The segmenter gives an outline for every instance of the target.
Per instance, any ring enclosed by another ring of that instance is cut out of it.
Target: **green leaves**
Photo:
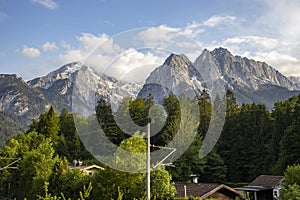
[[[300,200],[300,165],[293,165],[295,166],[291,166],[287,167],[287,168],[284,175],[284,180],[285,182],[283,187],[280,191],[280,199],[283,200],[292,200],[290,199],[296,200]]]
[[[18,198],[22,198],[27,197],[34,198],[36,194],[40,194],[43,189],[44,182],[48,181],[50,176],[52,172],[53,167],[58,158],[54,156],[55,151],[52,146],[52,143],[50,139],[36,133],[36,132],[32,132],[28,134],[22,134],[10,140],[6,146],[1,152],[1,156],[14,156],[21,159],[17,166],[19,168],[15,170],[10,170],[4,182],[11,180],[10,189]]]

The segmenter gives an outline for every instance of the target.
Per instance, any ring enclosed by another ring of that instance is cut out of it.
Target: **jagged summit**
[[[171,54],[165,61],[163,65],[167,65],[174,68],[179,67],[181,67],[189,65],[189,63],[191,63],[189,59],[183,54],[178,55],[176,54]]]
[[[226,87],[234,91],[235,95],[237,96],[240,103],[251,103],[253,102],[266,104],[269,108],[277,100],[283,100],[295,91],[299,91],[300,87],[288,78],[275,69],[264,62],[257,61],[236,55],[233,55],[231,52],[224,48],[220,47],[210,51],[206,49],[202,52],[200,56],[195,60],[194,65],[199,72],[203,75],[204,82],[209,85],[209,84],[221,79]]]
[[[211,50],[211,54],[215,56],[220,58],[226,56],[233,56],[230,51],[225,48],[221,47],[217,48],[215,48],[212,52]]]
[[[267,84],[281,86],[289,89],[290,90],[295,90],[300,89],[290,80],[282,74],[264,62],[256,61],[245,57],[237,56],[232,55],[227,49],[221,47],[215,49],[212,51],[204,50],[200,56],[196,59],[194,64],[198,71],[202,73],[206,74],[206,81],[212,81],[216,79],[216,77],[222,77],[228,85],[236,84],[243,87],[248,87],[255,90],[259,89],[260,85],[264,85]]]
[[[69,63],[65,65],[64,65],[58,69],[52,72],[55,73],[72,73],[79,70],[83,65],[81,62],[73,62]]]
[[[200,75],[196,69],[193,64],[185,55],[180,55],[172,54],[165,60],[164,64],[155,69],[150,75],[147,79],[142,89],[137,96],[145,98],[150,94],[153,96],[155,101],[161,103],[163,102],[163,99],[172,93],[176,95],[184,94],[192,98],[193,98],[196,93],[198,94],[203,88],[201,82],[202,80]]]

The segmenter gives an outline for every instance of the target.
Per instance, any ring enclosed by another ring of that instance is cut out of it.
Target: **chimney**
[[[73,160],[73,166],[76,167],[78,162],[76,161],[78,160]]]
[[[192,179],[192,183],[198,183],[199,176],[197,175],[191,175]]]

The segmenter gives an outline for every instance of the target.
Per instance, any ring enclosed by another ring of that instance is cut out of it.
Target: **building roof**
[[[186,186],[186,195],[189,196],[197,197],[206,198],[218,191],[222,189],[228,190],[233,193],[237,195],[235,196],[240,196],[241,194],[232,188],[223,184],[211,183],[175,183],[175,187],[177,191],[175,197],[184,197],[185,195],[185,191],[184,186]]]
[[[284,177],[282,176],[276,176],[264,175],[260,175],[260,176],[256,178],[253,182],[248,185],[251,186],[258,186],[270,188],[273,188],[282,181],[283,181]]]
[[[252,192],[263,191],[268,190],[273,188],[268,187],[256,186],[245,186],[243,187],[235,188],[235,190],[239,190]]]
[[[71,166],[71,169],[77,168],[81,170],[93,170],[91,169],[99,170],[103,170],[105,169],[99,166],[94,164],[95,165],[90,165],[84,166],[86,165],[77,166],[73,167],[75,166]]]

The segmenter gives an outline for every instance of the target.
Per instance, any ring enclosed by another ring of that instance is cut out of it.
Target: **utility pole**
[[[148,119],[147,128],[147,145],[146,162],[146,185],[147,189],[146,187],[147,193],[147,200],[150,200],[151,196],[150,189],[150,176],[151,172],[150,163],[151,160],[150,155],[150,136],[151,138],[150,129],[150,125],[151,121],[149,117]]]

